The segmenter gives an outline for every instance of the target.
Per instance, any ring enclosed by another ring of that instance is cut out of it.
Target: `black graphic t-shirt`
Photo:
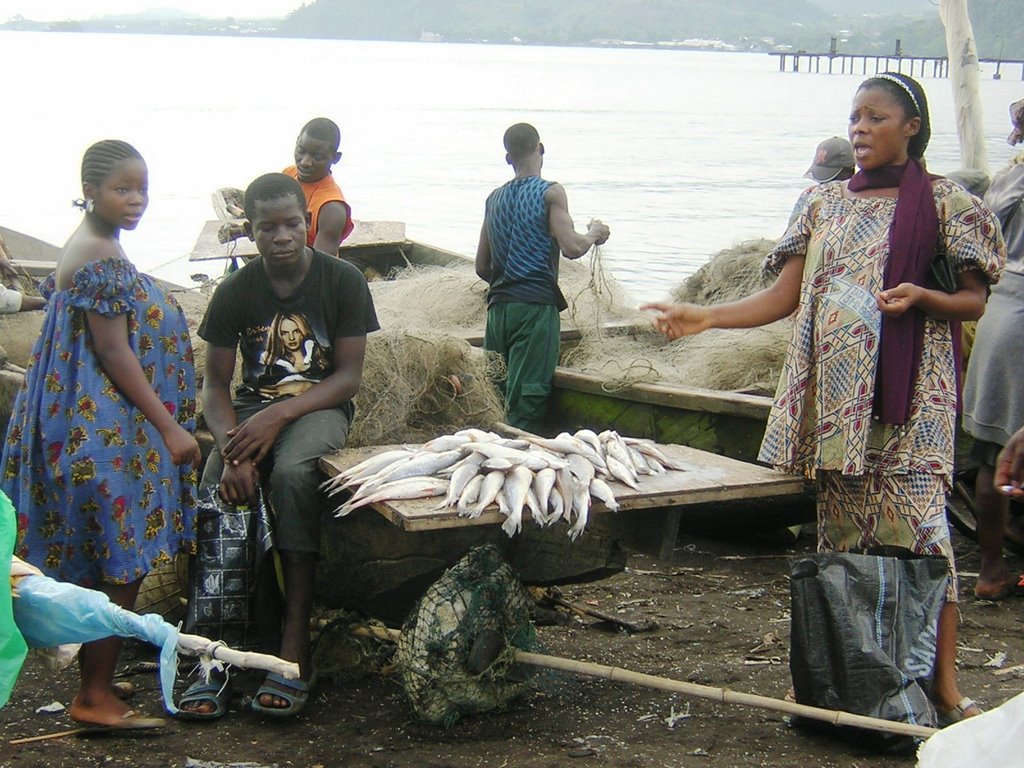
[[[226,278],[216,289],[197,334],[211,345],[238,349],[242,359],[242,384],[237,394],[252,394],[266,400],[301,393],[333,372],[333,340],[338,337],[362,336],[380,328],[366,280],[360,271],[348,262],[314,251],[311,266],[304,280],[291,296],[283,300],[274,294],[259,256]]]

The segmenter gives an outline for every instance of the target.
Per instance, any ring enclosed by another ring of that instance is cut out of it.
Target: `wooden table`
[[[661,556],[670,556],[678,531],[682,507],[691,504],[794,494],[800,494],[805,486],[803,478],[680,445],[658,445],[660,449],[687,470],[683,471],[670,470],[660,475],[642,475],[639,480],[640,492],[615,481],[608,482],[622,510],[668,509],[662,536]],[[382,501],[371,505],[376,511],[404,531],[423,531],[502,523],[506,517],[493,504],[477,518],[459,517],[453,508],[435,509],[441,498],[423,499]],[[363,448],[346,449],[320,458],[320,466],[328,476],[333,477],[369,457],[399,446],[375,446]],[[607,506],[594,500],[591,510],[592,514],[607,512]],[[523,523],[530,519],[529,509],[523,509]]]

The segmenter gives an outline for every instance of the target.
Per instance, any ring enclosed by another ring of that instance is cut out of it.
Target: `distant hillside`
[[[511,40],[542,44],[583,44],[597,39],[648,42],[695,39],[717,39],[744,49],[762,49],[777,44],[805,50],[826,51],[832,36],[840,37],[839,50],[849,52],[891,52],[898,37],[906,54],[943,55],[946,48],[936,0],[756,0],[560,0],[395,0],[315,0],[291,13],[279,26],[279,33],[290,36],[390,40],[417,40],[427,33],[444,40],[506,42]],[[1024,0],[970,0],[969,7],[980,55],[1024,58]]]
[[[938,0],[680,0],[346,0],[311,0],[284,18],[187,18],[166,9],[128,16],[50,23],[17,18],[0,25],[0,29],[212,35],[268,35],[298,37],[408,41],[424,39],[464,42],[484,41],[506,43],[581,45],[597,42],[654,44],[664,42],[716,48],[762,51],[780,47],[824,53],[834,36],[839,53],[893,53],[897,38],[905,55],[946,55],[945,37],[939,16]],[[983,58],[1024,59],[1024,0],[969,0],[968,6],[979,54]]]
[[[847,0],[811,0],[817,5],[827,12],[842,17],[861,16],[870,14],[877,15],[934,16],[937,12],[937,1],[927,0],[860,0],[854,4]]]
[[[824,27],[830,23],[830,15],[809,0],[587,0],[413,0],[383,3],[378,0],[318,0],[291,13],[281,26],[282,33],[301,36],[404,40],[416,40],[426,31],[450,40],[476,40],[507,41],[517,38],[528,43],[581,43],[597,39],[608,39],[650,42],[696,38],[712,38],[730,41],[768,37],[800,38],[802,29]]]

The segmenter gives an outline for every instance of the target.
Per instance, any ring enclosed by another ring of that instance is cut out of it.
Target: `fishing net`
[[[792,327],[788,318],[756,329],[716,329],[670,342],[652,329],[646,317],[630,328],[610,331],[596,324],[589,325],[578,344],[563,353],[561,364],[603,378],[605,391],[617,391],[638,384],[660,383],[766,394],[773,393],[781,370]],[[704,305],[738,299],[765,287],[774,279],[762,274],[761,265],[774,242],[762,239],[748,241],[719,253],[672,291],[672,299]]]
[[[399,330],[386,330],[369,334],[360,390],[355,400],[356,414],[347,443],[349,447],[407,442],[420,442],[467,427],[489,428],[504,420],[504,408],[500,394],[490,383],[491,379],[503,375],[501,358],[474,349],[463,339],[438,333],[413,335]]]
[[[509,673],[515,650],[538,651],[539,645],[530,617],[529,597],[497,549],[488,545],[472,549],[427,590],[404,624],[398,643],[396,655],[405,690],[418,717],[430,723],[451,726],[461,717],[502,707],[526,690],[527,680]]]
[[[367,620],[356,613],[335,609],[323,612],[315,621],[316,632],[311,647],[312,660],[320,678],[337,683],[353,682],[374,673],[385,672],[390,668],[395,653],[393,644],[381,640],[390,640],[389,630],[381,623]]]
[[[418,333],[430,333],[442,328],[463,335],[483,337],[487,311],[486,300],[487,284],[477,276],[471,264],[435,266],[417,265],[390,271],[386,280],[375,280],[369,283],[381,328]],[[560,264],[559,285],[569,305],[563,327],[588,327],[597,323],[638,319],[638,313],[631,307],[624,291],[603,269],[599,256],[571,261],[564,258]]]

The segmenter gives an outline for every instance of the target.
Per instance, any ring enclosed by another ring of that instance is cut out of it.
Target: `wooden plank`
[[[220,220],[211,220],[205,222],[189,257],[189,261],[225,260],[233,257],[250,258],[257,256],[258,252],[254,242],[245,237],[237,239],[229,243],[220,243],[217,236],[219,230],[224,221]]]
[[[366,221],[354,220],[354,230],[339,248],[339,255],[346,257],[346,251],[357,252],[381,248],[392,252],[406,243],[405,223],[389,221]],[[229,243],[220,243],[217,236],[220,227],[227,221],[241,221],[237,219],[219,219],[205,222],[189,257],[189,261],[222,260],[234,257],[251,258],[258,255],[255,244],[246,237],[239,238]]]
[[[606,379],[561,366],[555,371],[554,386],[564,389],[571,389],[631,401],[701,412],[727,414],[767,420],[772,401],[769,397],[736,392],[713,390],[682,385],[637,384],[618,390],[606,390]]]
[[[614,481],[609,483],[622,509],[650,509],[743,498],[795,494],[803,490],[803,477],[791,475],[680,445],[660,445],[661,450],[684,467],[686,471],[671,471],[658,475],[645,475],[640,478],[641,492]],[[435,509],[439,498],[410,500],[395,500],[374,504],[373,508],[395,525],[407,531],[419,531],[501,523],[505,518],[494,504],[476,518],[460,518],[451,508]],[[332,477],[372,455],[392,449],[397,446],[375,446],[366,448],[348,449],[320,458],[321,468]],[[591,511],[597,513],[608,511],[604,505],[595,501]],[[524,510],[524,524],[529,518],[529,510]]]

